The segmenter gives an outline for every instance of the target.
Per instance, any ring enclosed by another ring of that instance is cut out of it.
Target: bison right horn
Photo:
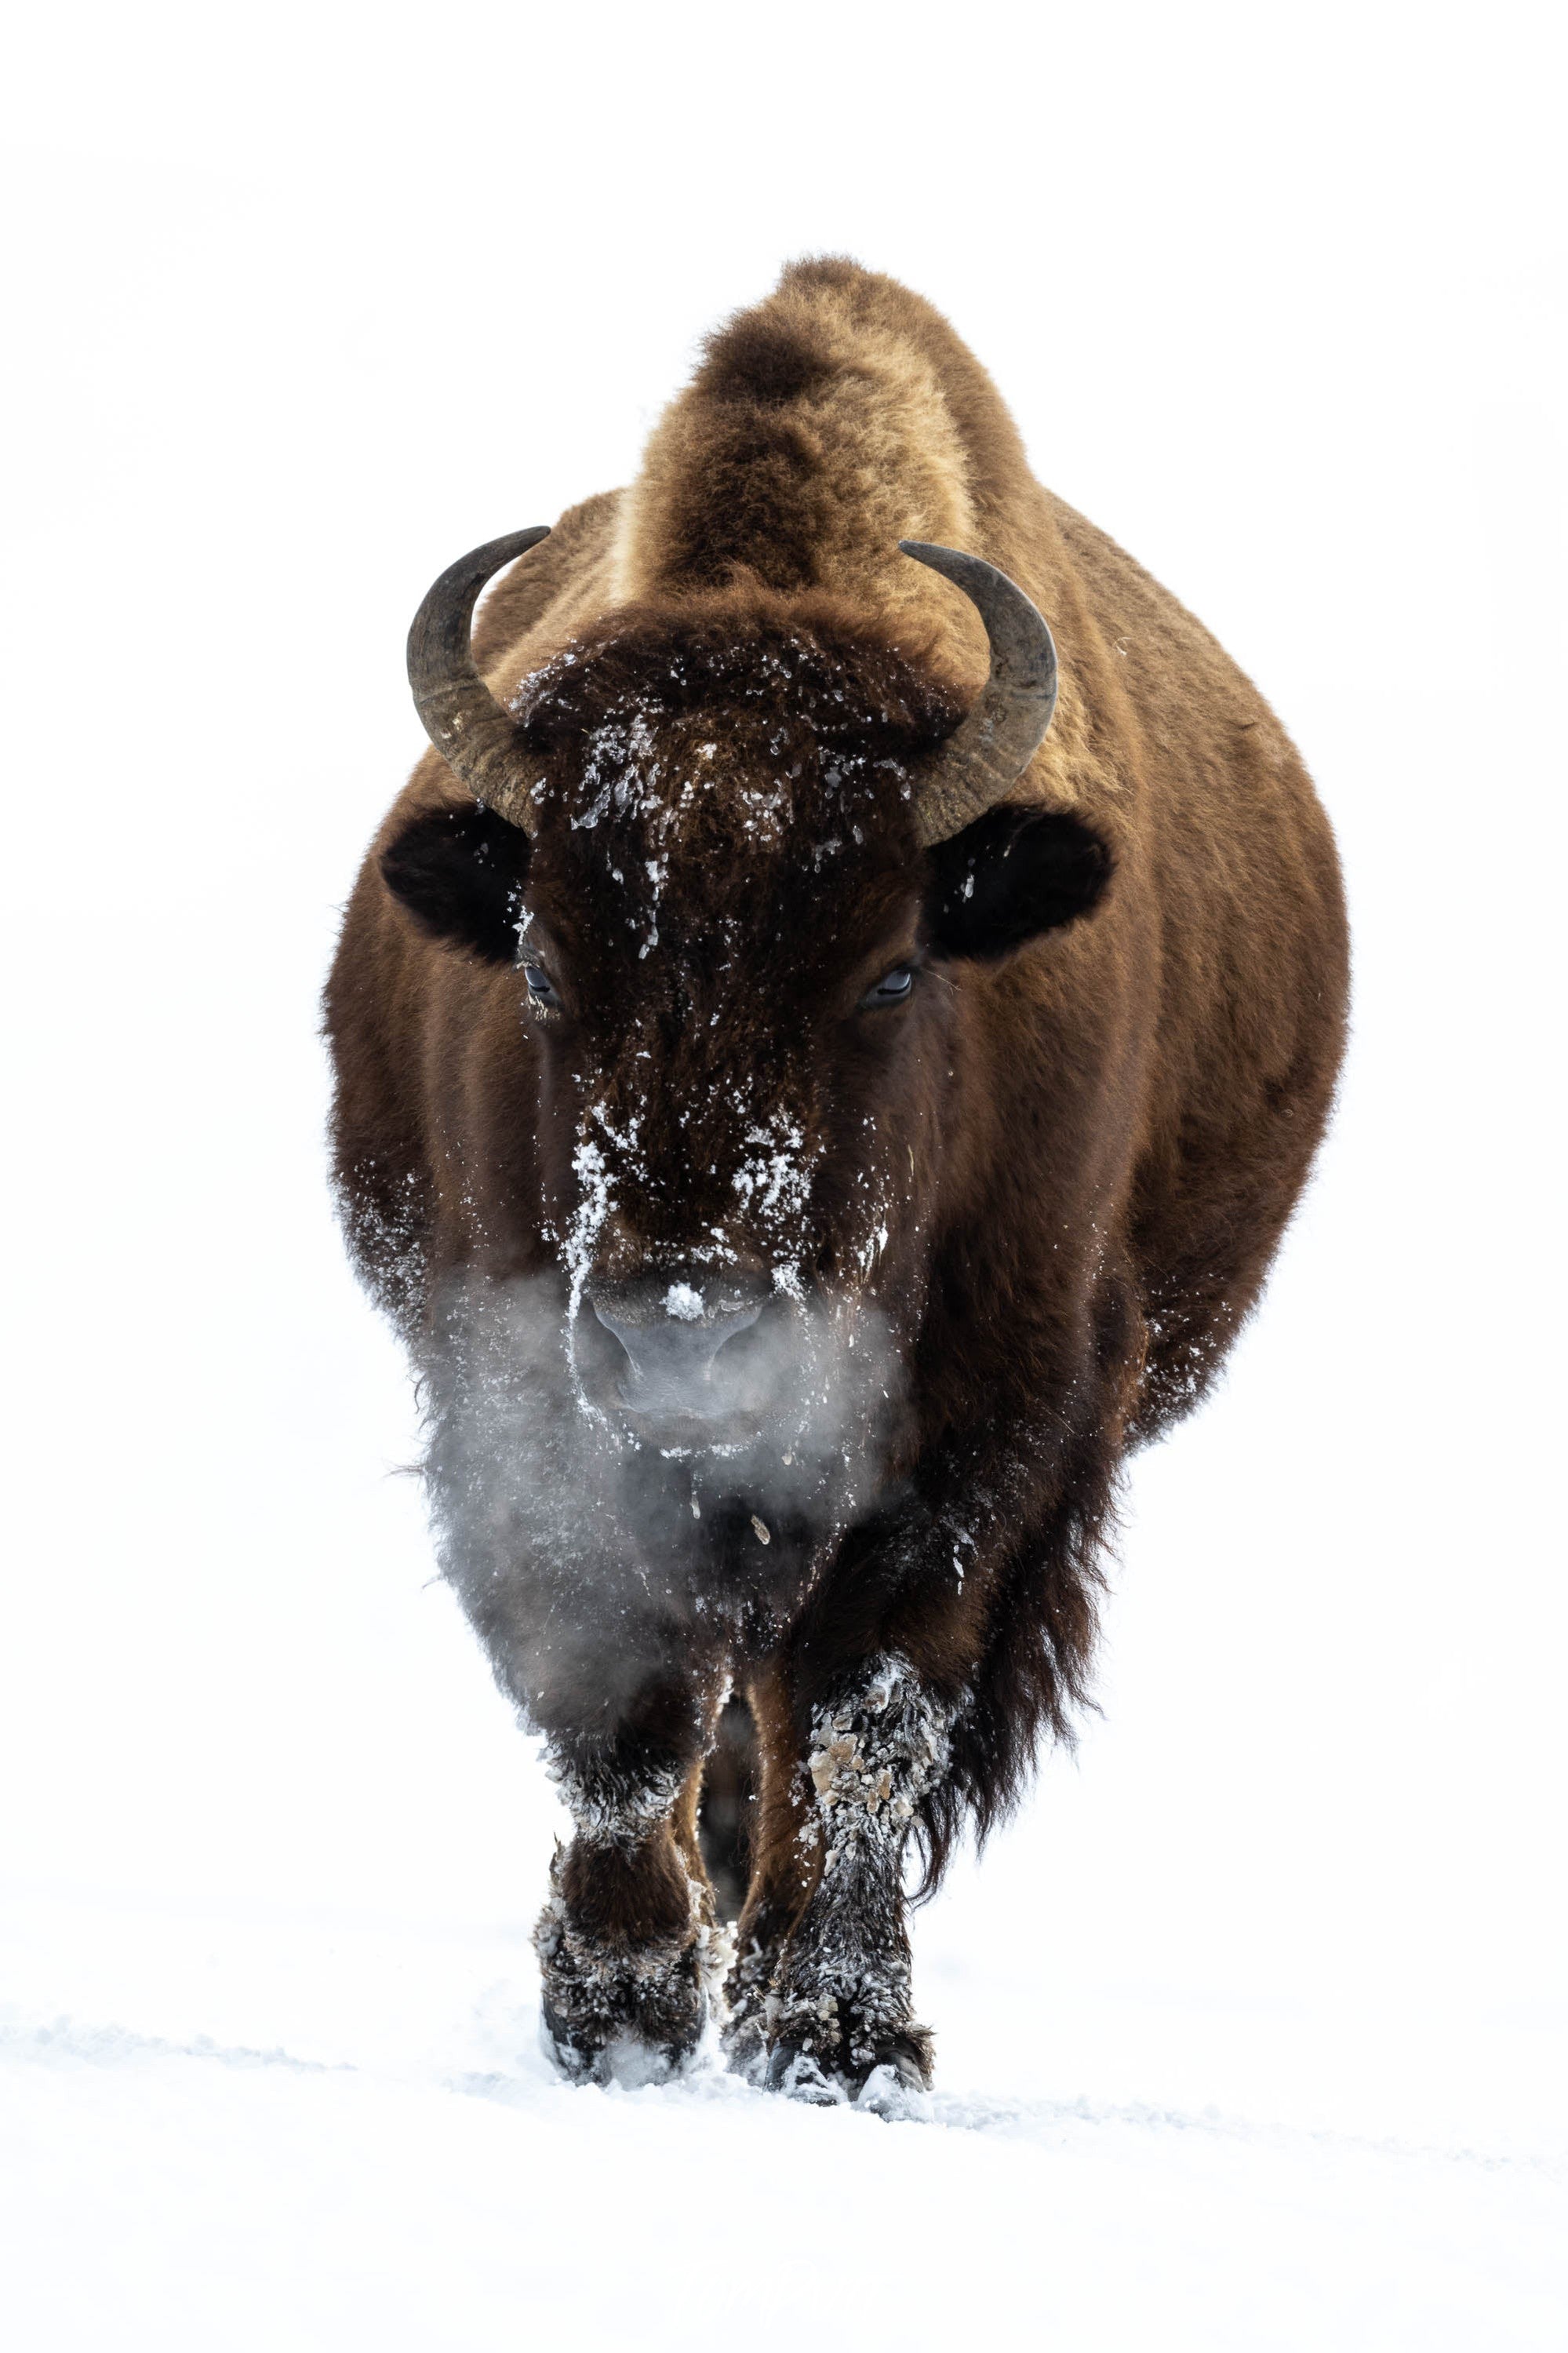
[[[1050,629],[1029,598],[1000,570],[980,558],[933,543],[902,540],[901,552],[945,575],[973,601],[984,623],[990,649],[990,672],[980,697],[928,765],[916,788],[915,818],[921,846],[930,847],[962,831],[1007,794],[1018,781],[1049,727],[1058,695],[1058,659]]]
[[[472,614],[480,591],[491,575],[549,535],[549,526],[537,526],[494,540],[465,554],[440,575],[419,606],[407,641],[407,673],[418,712],[433,744],[468,789],[504,819],[526,830],[527,801],[515,776],[516,723],[490,693],[475,668],[470,641]]]

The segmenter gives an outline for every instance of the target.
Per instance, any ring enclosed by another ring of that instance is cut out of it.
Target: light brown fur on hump
[[[926,306],[902,288],[847,265],[816,262],[789,269],[773,295],[710,336],[694,379],[670,404],[650,438],[640,474],[620,510],[614,560],[617,598],[662,601],[687,589],[719,586],[742,569],[783,592],[811,587],[835,592],[879,617],[905,620],[944,608],[927,576],[896,552],[900,536],[972,548],[979,528],[971,486],[978,454],[965,446],[932,344],[957,340],[931,311],[923,345],[910,330]]]

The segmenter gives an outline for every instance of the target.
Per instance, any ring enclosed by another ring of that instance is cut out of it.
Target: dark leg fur
[[[543,2038],[550,2055],[572,2080],[647,2082],[668,2076],[689,2058],[700,2037],[723,1963],[723,1947],[695,1832],[697,1776],[668,1767],[633,1778],[561,1774],[577,1834],[552,1863],[551,1895],[534,1934],[542,1977]]]

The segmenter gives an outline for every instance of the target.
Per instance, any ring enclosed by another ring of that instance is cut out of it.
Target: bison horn
[[[921,846],[932,846],[960,832],[1006,795],[1019,779],[1049,727],[1058,692],[1058,660],[1050,629],[1030,599],[997,568],[971,554],[930,543],[901,541],[901,552],[945,575],[971,599],[984,619],[990,648],[990,673],[980,697],[927,766],[916,789],[915,822]]]
[[[488,690],[475,667],[469,640],[473,609],[483,586],[496,573],[548,535],[550,526],[537,526],[494,540],[467,554],[445,571],[426,594],[413,621],[407,642],[407,670],[416,705],[431,742],[468,790],[510,822],[525,828],[528,799],[515,775],[516,723]]]

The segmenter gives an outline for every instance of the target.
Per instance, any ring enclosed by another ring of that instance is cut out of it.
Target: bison
[[[931,2037],[913,2017],[905,1907],[912,1857],[931,1886],[965,1824],[983,1837],[1084,1699],[1119,1467],[1201,1398],[1257,1297],[1323,1131],[1343,1046],[1348,944],[1334,844],[1305,768],[1269,708],[1198,622],[1102,533],[1036,482],[999,394],[944,320],[909,290],[843,259],[814,259],[719,332],[653,435],[635,484],[465,556],[428,593],[408,640],[412,691],[432,744],[374,842],[348,908],[324,1005],[335,1071],[335,1184],[357,1268],[407,1341],[428,1416],[427,1482],[442,1565],[508,1695],[542,1743],[573,1823],[537,1932],[545,2045],[570,2078],[648,2080],[682,2064],[716,2013],[731,2065],[801,2098],[889,2104],[930,2081]]]

